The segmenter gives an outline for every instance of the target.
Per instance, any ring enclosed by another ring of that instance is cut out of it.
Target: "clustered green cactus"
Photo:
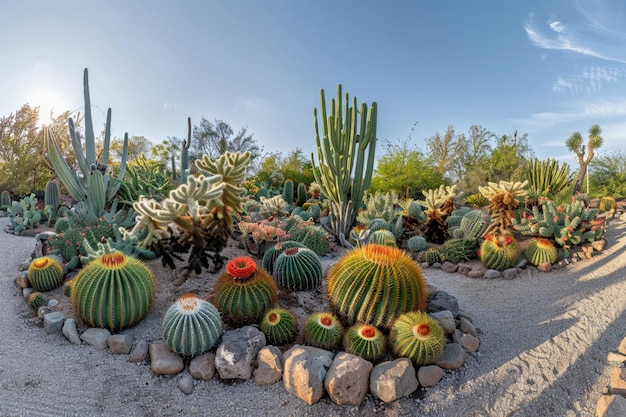
[[[551,240],[544,238],[535,238],[527,247],[525,253],[527,260],[533,265],[537,266],[546,262],[553,264],[558,260],[558,250],[555,245]]]
[[[210,302],[199,298],[194,294],[188,293],[180,296],[176,302],[170,306],[164,316],[162,324],[164,340],[173,351],[184,356],[193,357],[209,351],[218,341],[222,333],[222,324],[219,312]]]
[[[598,204],[598,208],[600,212],[606,212],[615,211],[617,207],[617,204],[614,198],[609,196],[606,196],[601,198]]]
[[[384,329],[390,328],[394,320],[401,314],[408,311],[424,309],[427,296],[425,282],[421,269],[404,251],[394,247],[372,244],[367,244],[347,252],[332,268],[328,274],[327,283],[327,295],[333,309],[350,325],[359,322],[368,323]]]
[[[446,241],[443,246],[443,255],[446,260],[456,263],[469,260],[475,258],[478,245],[478,240],[473,238],[454,238]]]
[[[321,285],[322,275],[322,267],[320,259],[312,250],[305,248],[292,247],[284,250],[278,257],[275,262],[273,270],[273,275],[279,285],[284,288],[291,290],[313,290]]]
[[[330,312],[317,312],[309,316],[305,323],[303,331],[305,344],[327,350],[332,350],[338,347],[342,339],[344,330],[342,325],[334,314]]]
[[[293,342],[297,336],[298,332],[298,323],[294,314],[289,310],[281,308],[273,308],[266,312],[261,322],[260,328],[265,335],[269,344],[278,346],[287,344]]]
[[[436,263],[441,263],[443,260],[443,256],[440,250],[436,248],[432,247],[427,249],[424,254],[424,258],[426,263],[427,263],[431,266]]]
[[[347,329],[343,341],[344,350],[348,353],[356,355],[373,362],[377,360],[384,354],[386,347],[386,342],[385,337],[381,331],[371,324],[358,323]]]
[[[93,327],[106,328],[114,332],[129,328],[140,322],[150,311],[155,300],[155,280],[151,272],[141,261],[127,256],[120,252],[113,252],[104,254],[84,267],[73,280],[69,288],[71,301],[79,316],[88,324]]]
[[[422,311],[415,311],[401,315],[395,322],[391,329],[389,338],[393,351],[399,356],[408,358],[418,365],[428,365],[436,362],[443,352],[446,342],[445,334],[441,326],[436,320],[426,313]]]
[[[37,292],[44,292],[51,291],[62,286],[64,279],[64,270],[60,263],[55,259],[49,256],[45,256],[34,259],[29,266],[27,273],[28,280],[33,289]]]

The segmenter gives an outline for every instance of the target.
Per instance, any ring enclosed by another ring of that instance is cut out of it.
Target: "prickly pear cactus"
[[[400,316],[393,325],[390,332],[390,341],[393,351],[399,356],[408,358],[418,365],[426,365],[435,363],[442,353],[445,347],[446,341],[445,335],[443,329],[437,321],[425,312],[418,311],[406,313]]]
[[[28,269],[27,276],[30,284],[36,292],[44,292],[51,291],[62,286],[64,279],[64,270],[60,263],[55,258],[44,256],[33,260]]]

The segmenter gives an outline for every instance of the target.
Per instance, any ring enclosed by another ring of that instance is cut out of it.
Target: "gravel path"
[[[60,334],[47,335],[24,301],[14,282],[18,264],[28,258],[34,246],[34,238],[18,237],[0,232],[0,292],[4,295],[0,308],[0,416],[170,416],[187,415],[210,416],[491,416],[595,416],[595,408],[603,387],[608,384],[611,365],[606,362],[607,351],[615,349],[626,333],[626,223],[613,222],[607,235],[607,248],[601,255],[548,274],[524,274],[512,280],[472,279],[431,269],[424,271],[429,282],[457,297],[461,308],[471,315],[478,328],[481,345],[478,353],[469,355],[466,365],[460,370],[446,374],[439,385],[388,405],[368,398],[360,407],[337,407],[327,397],[310,407],[285,391],[280,383],[267,387],[259,387],[253,382],[196,381],[193,394],[187,396],[176,387],[178,377],[161,377],[154,375],[146,364],[130,364],[125,355],[114,355],[85,346],[73,346]],[[7,218],[1,218],[0,231],[9,223]]]

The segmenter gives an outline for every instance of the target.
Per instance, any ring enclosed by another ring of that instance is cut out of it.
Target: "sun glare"
[[[50,88],[45,87],[32,90],[32,91],[28,96],[28,103],[33,107],[39,107],[39,126],[52,123],[51,115],[51,111],[54,118],[62,112],[66,110],[64,101],[61,95],[56,91]]]

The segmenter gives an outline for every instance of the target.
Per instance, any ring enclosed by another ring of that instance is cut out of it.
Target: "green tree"
[[[154,160],[155,160],[162,166],[167,167],[168,171],[172,171],[172,159],[174,162],[174,168],[179,175],[180,171],[180,153],[183,139],[176,137],[168,137],[160,143],[153,146],[151,150],[151,154]]]
[[[423,190],[437,188],[444,182],[442,174],[435,165],[429,163],[422,153],[414,147],[409,146],[410,138],[398,145],[384,140],[386,152],[378,161],[370,186],[370,192],[382,191],[380,192],[395,191],[401,198],[421,198]]]
[[[594,197],[611,196],[618,198],[622,198],[626,197],[626,152],[622,151],[618,151],[610,154],[602,155],[598,155],[590,164],[591,169],[589,173],[591,181],[593,185],[594,193]]]
[[[128,152],[127,157],[128,161],[131,161],[139,159],[143,156],[149,155],[153,145],[148,139],[143,136],[133,136],[129,138],[128,145]],[[117,162],[121,161],[123,150],[123,139],[115,138],[111,140],[110,149],[111,157]]]
[[[303,183],[308,185],[315,180],[312,165],[309,159],[305,157],[303,151],[299,148],[297,148],[284,157],[281,152],[276,152],[266,153],[261,160],[256,175],[257,180],[274,186],[278,186],[287,179],[291,179],[296,184]]]
[[[251,152],[251,167],[255,163],[262,154],[263,148],[258,145],[252,134],[247,133],[247,128],[241,128],[235,135],[231,126],[224,121],[216,119],[214,123],[212,123],[203,117],[199,125],[193,127],[193,139],[191,142],[191,148],[196,158],[202,155],[206,155],[214,160],[226,152],[243,152],[247,151]]]
[[[454,153],[458,139],[455,134],[454,127],[449,125],[443,137],[437,132],[431,137],[426,139],[426,144],[430,158],[436,166],[437,170],[441,175],[450,179],[449,177],[452,172],[452,168],[455,162]]]
[[[581,191],[583,181],[587,172],[587,168],[594,156],[596,150],[600,148],[603,143],[603,139],[601,135],[601,129],[599,125],[595,124],[589,129],[588,133],[587,144],[583,144],[583,138],[580,132],[576,131],[566,140],[566,145],[569,150],[574,153],[579,164],[579,171],[575,182],[574,183],[573,194],[576,194]]]

